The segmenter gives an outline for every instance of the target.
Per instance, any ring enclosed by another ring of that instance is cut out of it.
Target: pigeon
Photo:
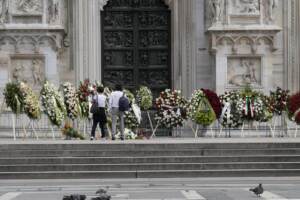
[[[255,194],[260,197],[261,194],[263,194],[264,190],[261,183],[258,185],[258,186],[253,189],[249,189],[249,191],[251,191]]]
[[[107,191],[103,189],[100,189],[96,191],[96,194],[99,196],[91,199],[93,200],[110,200],[111,198],[111,196],[107,194]]]
[[[101,188],[102,189],[97,190],[96,193],[97,194],[102,194],[107,193],[107,191]]]
[[[69,196],[65,196],[64,195],[63,200],[85,200],[86,199],[86,195],[73,194]]]

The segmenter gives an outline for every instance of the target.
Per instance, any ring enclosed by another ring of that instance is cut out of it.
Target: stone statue
[[[0,0],[0,24],[4,24],[7,20],[8,14],[8,4],[7,0]]]
[[[13,80],[18,81],[22,81],[21,78],[22,75],[24,70],[24,67],[20,62],[19,65],[18,64],[14,70],[13,69],[12,76]]]
[[[43,80],[42,79],[41,64],[42,63],[38,60],[33,60],[32,63],[32,70],[33,84],[35,85],[39,85],[41,84]]]
[[[41,7],[42,9],[41,2],[40,0],[19,0],[17,4],[17,9],[22,12],[31,14],[32,13],[41,12]]]
[[[59,1],[61,0],[52,0],[49,5],[48,9],[49,17],[49,24],[54,24],[58,22],[59,18]]]
[[[274,21],[274,17],[273,12],[274,14],[274,9],[276,8],[278,3],[277,0],[266,0],[266,6],[265,4],[266,10],[266,19],[268,23],[269,23]]]
[[[224,4],[223,0],[210,0],[209,3],[210,8],[213,18],[213,22],[216,23],[220,23],[221,21],[223,10],[223,4]]]

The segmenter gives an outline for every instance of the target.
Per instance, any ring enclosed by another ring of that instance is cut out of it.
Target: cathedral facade
[[[300,38],[298,34],[300,30],[300,2],[295,0],[142,0],[0,0],[0,88],[3,89],[6,83],[11,80],[25,81],[38,90],[45,79],[58,85],[66,81],[76,84],[88,78],[93,81],[98,80],[109,86],[118,83],[129,89],[134,89],[141,85],[149,86],[156,92],[168,88],[180,89],[185,96],[189,96],[196,88],[206,88],[215,90],[219,94],[225,91],[240,88],[247,85],[267,93],[278,86],[295,92],[300,90]]]

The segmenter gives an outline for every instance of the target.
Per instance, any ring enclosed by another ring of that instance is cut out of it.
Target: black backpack
[[[124,111],[128,111],[130,107],[130,103],[128,98],[126,96],[125,98],[125,93],[122,93],[124,94],[120,97],[119,102],[119,111],[124,112]]]

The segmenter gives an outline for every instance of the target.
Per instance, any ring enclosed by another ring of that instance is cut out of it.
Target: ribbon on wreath
[[[228,102],[227,101],[224,105],[221,115],[221,122],[225,121],[224,120],[225,113],[226,115],[227,113],[226,120],[227,118],[227,123],[230,119],[231,115],[231,104]]]
[[[293,115],[292,120],[295,121],[297,116],[300,112],[300,108],[299,107]]]
[[[246,96],[244,102],[244,109],[243,107],[244,113],[247,117],[249,113],[250,110],[250,112],[251,117],[254,117],[254,108],[252,98],[251,98],[248,96]]]

